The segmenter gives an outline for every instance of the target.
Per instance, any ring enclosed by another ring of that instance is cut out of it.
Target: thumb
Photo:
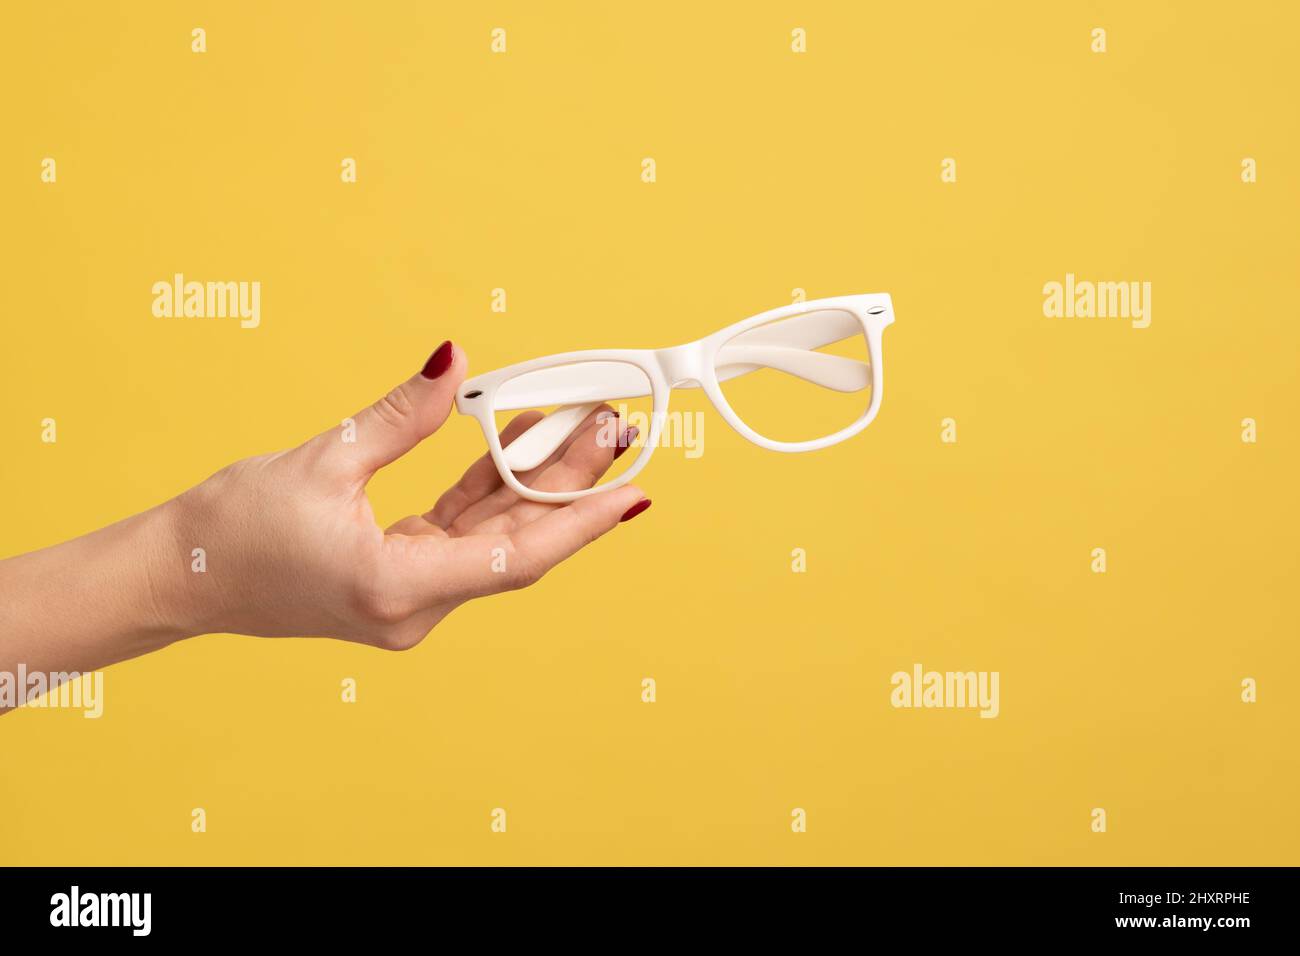
[[[456,392],[465,375],[467,365],[466,356],[449,341],[445,341],[431,354],[419,373],[397,386],[380,399],[354,416],[354,440],[338,444],[359,474],[367,476],[400,457],[438,429],[448,417]]]

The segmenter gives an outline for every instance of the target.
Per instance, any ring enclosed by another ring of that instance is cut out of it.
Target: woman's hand
[[[290,450],[237,462],[169,502],[83,538],[0,563],[0,669],[90,670],[198,633],[227,632],[268,636],[315,635],[341,638],[391,649],[411,648],[454,608],[472,598],[530,585],[564,559],[649,505],[637,487],[626,486],[560,506],[523,500],[504,487],[490,457],[480,458],[428,512],[404,518],[386,531],[378,527],[364,489],[372,474],[408,452],[444,424],[465,374],[466,357],[448,341],[438,348],[418,373],[354,417],[355,441],[346,441],[343,427],[331,429]],[[616,449],[596,440],[599,424],[612,410],[599,410],[548,460],[525,480],[543,491],[589,487],[607,470]],[[503,445],[541,416],[527,412],[505,428]]]
[[[532,584],[553,566],[614,527],[645,496],[632,486],[558,506],[522,500],[504,486],[491,459],[485,455],[427,512],[402,519],[385,532],[377,526],[364,489],[371,476],[433,434],[446,420],[466,369],[466,356],[447,342],[434,353],[422,371],[355,416],[355,442],[345,444],[341,427],[329,430],[292,450],[237,462],[176,499],[178,531],[185,545],[205,548],[208,571],[193,583],[193,606],[202,630],[271,635],[323,634],[400,650],[417,644],[447,613],[471,598]],[[591,486],[609,466],[615,449],[598,444],[594,415],[569,444],[538,469],[542,474],[529,484],[545,490]],[[541,416],[535,415],[513,422],[503,435],[503,444]]]

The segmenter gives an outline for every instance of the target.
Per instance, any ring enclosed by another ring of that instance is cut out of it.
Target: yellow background
[[[333,425],[413,372],[444,337],[456,340],[477,372],[569,348],[659,346],[691,340],[791,297],[890,291],[899,321],[884,334],[887,386],[878,422],[850,443],[809,455],[778,455],[746,443],[708,410],[703,458],[663,448],[642,477],[655,506],[528,590],[465,606],[414,651],[395,655],[335,642],[207,636],[107,671],[105,717],[26,709],[0,720],[0,862],[93,864],[1277,864],[1297,862],[1297,299],[1297,14],[1285,4],[571,4],[157,3],[15,5],[0,39],[3,142],[2,553],[20,553],[82,533],[157,503],[237,458],[285,446]],[[461,417],[371,485],[381,522],[428,507],[482,447],[477,426]],[[927,669],[1000,671],[1002,715],[891,709],[889,675],[920,661]],[[263,324],[151,317],[151,284],[178,271],[195,280],[260,280]],[[1065,276],[1152,282],[1153,324],[1044,318],[1041,286]],[[1108,549],[1109,573],[1089,572],[1092,548]],[[359,703],[340,703],[342,678],[358,679]],[[508,29],[508,53],[489,53],[494,26]],[[508,833],[489,832],[493,807],[508,809]],[[355,156],[360,181],[343,185],[339,162]],[[1108,810],[1109,832],[1090,832],[1091,808]],[[1259,703],[1240,702],[1242,678],[1258,680]],[[40,443],[44,417],[58,419],[58,444]],[[488,310],[494,287],[508,289],[508,313]],[[658,703],[640,702],[642,678],[658,680]],[[1089,52],[1095,26],[1108,30],[1108,53]],[[640,182],[641,158],[657,159],[658,182]],[[1258,420],[1258,444],[1241,442],[1242,418]],[[808,53],[790,52],[792,28],[807,29]],[[791,833],[791,808],[807,810],[808,833]],[[193,807],[208,811],[208,833],[190,832]],[[39,182],[45,156],[57,159],[57,184]],[[1240,181],[1245,156],[1258,160],[1259,183]],[[942,158],[957,159],[958,182],[940,182]],[[943,418],[957,420],[958,443],[939,441]],[[793,548],[807,549],[808,572],[791,573]],[[209,52],[189,50],[201,25]]]

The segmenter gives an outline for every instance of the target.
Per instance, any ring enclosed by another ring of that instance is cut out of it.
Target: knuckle
[[[546,569],[535,559],[516,553],[509,561],[507,567],[506,582],[508,590],[518,590],[535,584],[544,576]]]
[[[414,411],[414,405],[407,391],[405,383],[394,388],[372,406],[377,418],[391,427],[399,427],[409,420]]]
[[[409,611],[393,598],[391,594],[372,580],[357,586],[352,596],[352,608],[359,618],[368,624],[378,625],[382,628],[399,624],[409,616]]]
[[[373,642],[375,646],[383,650],[398,653],[412,649],[421,641],[424,635],[415,632],[407,628],[393,627],[385,627],[376,631]]]

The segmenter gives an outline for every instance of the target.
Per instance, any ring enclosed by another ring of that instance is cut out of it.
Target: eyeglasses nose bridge
[[[686,382],[698,382],[702,380],[704,372],[699,349],[690,345],[657,350],[655,354],[664,378],[674,387]]]

